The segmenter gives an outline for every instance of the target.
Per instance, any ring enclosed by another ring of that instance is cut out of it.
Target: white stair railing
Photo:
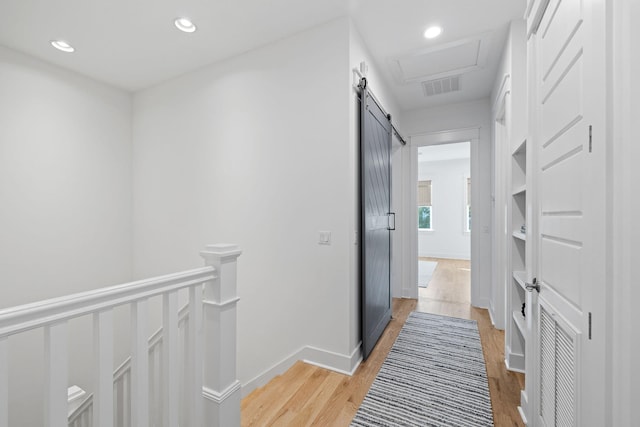
[[[240,426],[240,386],[236,376],[236,262],[241,252],[235,245],[208,245],[202,253],[206,267],[11,308],[0,311],[0,427],[9,427],[8,337],[42,327],[45,336],[44,427],[125,426]],[[94,373],[93,394],[68,419],[67,414],[67,321],[88,314],[93,316]],[[113,308],[127,304],[131,305],[131,357],[113,374]],[[149,298],[163,296],[163,327],[149,341],[147,327],[147,305]],[[178,308],[178,292],[183,289],[188,291],[188,304],[180,314]]]
[[[149,375],[149,422],[151,426],[162,425],[161,413],[162,381],[162,372],[160,368],[162,364],[162,328],[160,328],[148,339]],[[114,412],[114,425],[125,427],[131,426],[131,412],[129,403],[131,398],[131,357],[129,357],[114,371],[113,376]],[[69,415],[68,427],[91,427],[93,423],[92,413],[93,409],[93,395],[91,394]],[[178,321],[182,355],[186,353],[188,321],[188,305],[185,305],[178,314]],[[180,387],[182,399],[180,403],[182,408],[186,407],[187,403],[184,398],[187,394],[184,389],[187,385],[182,381]],[[183,362],[178,365],[182,368],[181,378],[186,377],[186,366]],[[188,425],[184,411],[182,411],[180,425]]]

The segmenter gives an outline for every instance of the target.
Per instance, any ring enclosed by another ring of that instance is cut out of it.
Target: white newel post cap
[[[200,255],[208,262],[218,261],[227,262],[231,260],[235,260],[242,252],[238,245],[234,244],[223,244],[210,244],[206,245],[204,250],[200,252]]]
[[[238,246],[234,244],[208,244],[200,254],[205,261],[206,265],[213,266],[216,270],[217,279],[205,286],[205,290],[204,297],[205,301],[214,301],[218,303],[232,302],[234,299],[237,303],[237,259],[242,252]]]

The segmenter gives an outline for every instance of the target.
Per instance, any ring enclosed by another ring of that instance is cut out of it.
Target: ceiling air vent
[[[424,93],[427,97],[451,92],[460,91],[460,75],[457,75],[439,79],[422,82]]]

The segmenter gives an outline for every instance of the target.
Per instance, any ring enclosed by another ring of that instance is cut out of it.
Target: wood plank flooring
[[[493,328],[486,310],[473,308],[469,303],[469,262],[460,260],[445,260],[429,258],[421,259],[439,261],[429,286],[420,290],[419,300],[393,299],[393,318],[368,360],[360,365],[355,374],[351,377],[299,362],[282,375],[275,378],[266,385],[255,390],[242,400],[241,426],[330,426],[341,427],[349,425],[410,312],[414,310],[477,320],[485,357],[495,423],[496,427],[523,426],[517,411],[521,390],[524,386],[524,375],[506,371],[504,364],[504,333]]]

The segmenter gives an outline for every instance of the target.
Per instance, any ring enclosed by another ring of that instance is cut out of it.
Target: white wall
[[[0,201],[0,308],[17,305],[131,280],[131,98],[127,94],[7,49],[0,46]],[[42,375],[42,332],[32,332],[10,340],[11,425],[43,425],[40,409]],[[89,321],[73,321],[70,332],[70,382],[90,388],[91,346],[86,344],[90,327]]]
[[[244,394],[302,357],[348,371],[351,367],[353,350],[351,333],[352,315],[350,300],[353,289],[354,206],[353,195],[353,146],[350,136],[350,74],[345,70],[349,54],[349,21],[344,18],[312,29],[229,60],[201,69],[134,95],[134,231],[135,277],[141,277],[201,265],[197,252],[207,243],[230,242],[239,244],[243,251],[238,264],[238,368]],[[332,231],[332,243],[329,247],[317,244],[320,230]]]
[[[418,180],[432,180],[432,230],[418,230],[418,254],[422,257],[429,257],[459,259],[470,259],[470,233],[466,231],[465,225],[466,209],[466,180],[470,175],[470,158],[460,159],[434,161],[420,161],[418,167]]]
[[[407,135],[411,136],[412,141],[425,135],[449,130],[475,128],[479,130],[479,137],[477,143],[471,143],[471,177],[474,187],[472,191],[473,223],[471,238],[472,256],[472,287],[471,292],[472,304],[481,307],[488,307],[489,301],[491,277],[491,175],[491,151],[490,104],[488,98],[477,101],[434,108],[406,111],[402,113],[402,126]],[[411,154],[409,150],[405,150],[404,164],[408,165],[411,161]],[[474,245],[478,248],[478,256],[475,256]],[[474,156],[477,160],[477,168],[474,164]],[[408,185],[403,191],[407,195]],[[405,264],[412,261],[405,258]]]

